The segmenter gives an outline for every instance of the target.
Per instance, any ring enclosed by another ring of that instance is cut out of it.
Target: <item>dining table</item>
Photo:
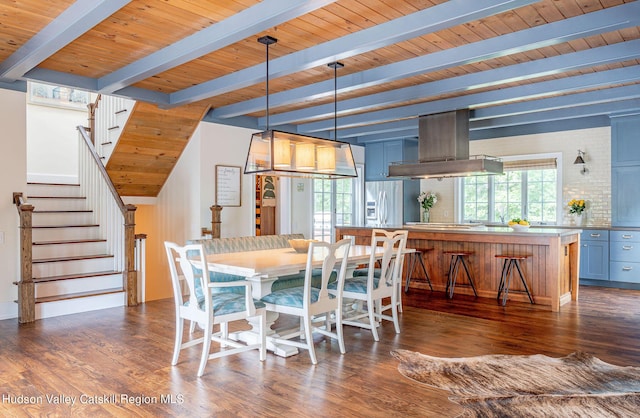
[[[209,271],[236,275],[244,277],[252,283],[252,294],[255,299],[259,299],[271,293],[272,284],[280,277],[298,273],[306,269],[308,254],[296,252],[293,248],[278,248],[254,251],[210,254],[205,257]],[[369,263],[372,249],[370,245],[351,245],[347,257],[347,268],[346,277],[351,277],[358,266]],[[259,322],[248,319],[252,329],[233,333],[232,337],[247,343],[254,343],[258,340],[259,332]],[[298,349],[294,347],[274,344],[268,338],[267,349],[280,356],[287,357],[298,353]],[[321,268],[328,249],[320,247],[314,249],[312,261],[312,268]],[[273,326],[279,315],[274,312],[267,312],[267,336],[276,336],[277,332]],[[383,248],[378,246],[375,251],[376,260],[383,257]],[[406,249],[404,254],[409,254],[416,250]]]

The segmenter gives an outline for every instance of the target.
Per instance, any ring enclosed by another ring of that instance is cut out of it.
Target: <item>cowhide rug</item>
[[[452,395],[448,398],[466,408],[463,417],[640,417],[640,367],[622,367],[606,363],[586,353],[576,352],[562,358],[554,358],[541,355],[524,356],[510,355],[490,355],[466,358],[439,358],[405,350],[397,350],[390,353],[401,362],[398,367],[401,374],[418,382],[437,388],[449,390]]]

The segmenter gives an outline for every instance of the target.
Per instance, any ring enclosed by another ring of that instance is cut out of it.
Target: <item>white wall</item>
[[[26,146],[26,94],[2,89],[0,93],[0,126],[2,126],[2,137],[0,141],[0,165],[2,172],[0,179],[0,235],[4,235],[0,245],[0,264],[2,268],[0,274],[0,319],[12,318],[17,316],[17,306],[14,302],[17,297],[17,286],[11,284],[19,279],[19,217],[15,206],[12,201],[13,192],[26,192],[26,171],[27,167]]]
[[[609,226],[611,221],[611,131],[609,127],[597,128],[492,139],[470,141],[470,155],[484,154],[501,157],[506,156],[557,152],[562,154],[562,193],[563,217],[559,219],[559,223],[569,223],[566,205],[573,198],[587,199],[588,209],[588,225]],[[445,179],[441,181],[430,179],[421,181],[421,191],[434,191],[439,195],[439,201],[431,212],[431,222],[453,222],[455,207],[455,179]],[[572,164],[578,154],[578,149],[586,152],[585,159],[589,171],[585,176],[580,173],[582,166]]]
[[[39,105],[27,103],[27,116],[28,120],[27,137],[27,169],[29,181],[37,181],[45,177],[49,181],[55,180],[62,183],[67,182],[77,182],[78,162],[77,152],[78,148],[78,132],[76,128],[78,125],[87,126],[88,111],[52,106]]]
[[[154,206],[138,205],[136,233],[147,233],[147,300],[171,297],[171,287],[168,267],[164,247],[164,241],[172,241],[183,245],[187,240],[200,238],[202,227],[211,228],[211,210],[215,197],[215,165],[220,164],[244,167],[252,130],[208,123],[201,123],[191,138],[188,144],[158,196]],[[227,237],[253,235],[255,208],[253,175],[242,175],[241,207],[224,207],[221,214],[221,237]],[[144,226],[147,230],[137,227]]]

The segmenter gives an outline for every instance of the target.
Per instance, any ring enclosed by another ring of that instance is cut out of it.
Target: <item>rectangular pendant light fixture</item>
[[[245,174],[254,174],[279,176],[321,178],[328,179],[348,177],[357,177],[357,173],[350,143],[290,133],[269,129],[268,121],[269,111],[269,68],[269,46],[276,43],[277,39],[267,36],[263,36],[257,40],[266,46],[267,75],[266,79],[267,115],[267,130],[252,135],[244,171]],[[339,68],[337,63],[331,68]]]
[[[326,179],[348,177],[357,177],[357,174],[351,148],[349,143],[295,134],[273,130],[252,134],[249,151],[245,167],[245,174],[275,175],[280,176],[322,178]],[[286,154],[290,156],[288,160],[282,160]],[[288,150],[284,150],[284,144],[288,144]]]

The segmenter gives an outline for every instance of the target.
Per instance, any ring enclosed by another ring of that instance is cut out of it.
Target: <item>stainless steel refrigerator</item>
[[[365,183],[365,214],[366,226],[391,226],[389,227],[401,226],[408,222],[417,222],[419,219],[419,204],[417,199],[419,192],[419,180],[395,180],[393,181],[374,181]]]

